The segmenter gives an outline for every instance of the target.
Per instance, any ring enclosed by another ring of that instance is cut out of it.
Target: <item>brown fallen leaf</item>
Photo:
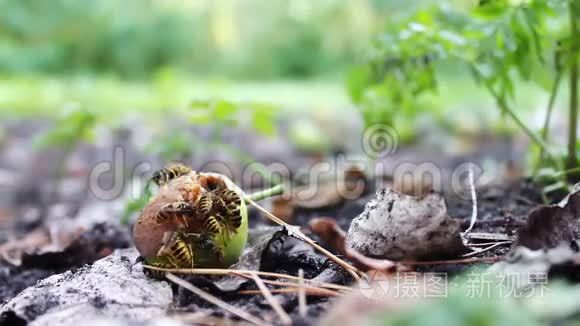
[[[368,187],[367,177],[364,171],[355,164],[346,168],[341,172],[336,172],[337,177],[323,178],[316,183],[301,187],[297,187],[292,195],[294,204],[298,207],[306,209],[317,209],[327,207],[335,206],[342,203],[346,200],[353,200],[358,198],[365,193]]]
[[[15,217],[14,213],[10,210],[6,208],[0,208],[0,226],[1,228],[5,228],[9,226],[13,223],[14,223]]]
[[[410,270],[408,267],[389,260],[371,258],[364,255],[353,249],[346,246],[346,232],[340,228],[334,219],[330,218],[316,218],[311,220],[309,224],[312,231],[316,234],[326,243],[338,252],[346,257],[358,268],[365,272],[370,271],[379,271],[387,273]]]
[[[319,236],[322,240],[324,242],[339,253],[346,256],[345,244],[346,236],[346,232],[340,228],[334,219],[326,217],[322,217],[320,218],[315,218],[310,221],[309,224],[311,231]]]
[[[66,221],[52,223],[50,230],[40,228],[28,234],[24,238],[11,241],[0,246],[0,258],[10,264],[24,268],[36,268],[57,269],[65,267],[80,266],[87,263],[91,263],[109,254],[115,249],[128,247],[130,243],[129,235],[126,229],[117,224],[99,223],[83,226],[75,224],[68,220]]]
[[[83,228],[77,228],[57,230],[52,232],[46,228],[41,227],[30,232],[20,239],[16,239],[0,245],[0,258],[15,266],[20,266],[24,256],[37,255],[52,252],[58,252],[69,246],[82,234]]]
[[[292,199],[285,196],[277,196],[270,199],[270,206],[271,206],[270,210],[273,214],[281,219],[286,222],[292,224],[292,220],[294,215],[295,205]]]
[[[570,246],[573,241],[580,239],[580,184],[578,184],[572,192],[563,201],[556,205],[549,205],[541,206],[533,210],[528,216],[526,224],[518,230],[515,246],[523,246],[533,250],[554,248],[562,244]]]
[[[8,241],[0,246],[0,257],[5,261],[15,266],[20,266],[22,255],[26,252],[32,252],[37,250],[50,244],[51,242],[49,231],[43,228],[39,228],[29,233],[20,239]]]

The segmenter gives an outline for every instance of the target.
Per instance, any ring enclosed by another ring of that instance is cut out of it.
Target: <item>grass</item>
[[[80,105],[98,112],[102,122],[114,125],[123,122],[124,118],[139,115],[154,118],[183,111],[191,100],[218,98],[238,102],[261,102],[275,105],[284,112],[302,112],[327,111],[333,117],[340,118],[340,112],[354,109],[346,92],[343,80],[339,77],[314,80],[236,81],[219,78],[198,79],[182,76],[172,71],[166,71],[156,75],[149,81],[125,81],[105,76],[92,77],[88,76],[62,77],[38,76],[0,76],[0,119],[52,118],[70,105]],[[500,115],[491,97],[477,84],[460,76],[446,76],[440,81],[438,94],[426,96],[424,108],[420,115],[434,113],[443,117],[457,130],[477,132],[487,128],[500,132],[507,130],[516,131],[515,127]],[[537,131],[541,126],[532,113],[545,110],[548,94],[534,85],[521,83],[516,96],[519,100],[514,106],[522,120]],[[560,111],[564,103],[556,100],[556,112]],[[560,98],[566,98],[565,87]]]
[[[349,106],[349,100],[343,89],[342,82],[321,80],[303,81],[234,82],[221,79],[210,79],[198,80],[166,76],[150,81],[128,82],[106,77],[63,77],[57,78],[33,76],[17,76],[19,77],[0,78],[0,118],[52,117],[69,104],[78,104],[95,109],[104,114],[110,116],[111,121],[117,120],[120,114],[166,114],[186,107],[192,99],[224,98],[233,101],[255,101],[275,104],[280,107],[306,111],[316,108],[343,108]]]

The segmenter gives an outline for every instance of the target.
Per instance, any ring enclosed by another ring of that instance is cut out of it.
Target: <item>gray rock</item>
[[[148,321],[164,317],[173,297],[172,290],[167,283],[154,280],[146,277],[140,268],[130,268],[138,255],[135,248],[114,251],[110,256],[76,270],[54,275],[40,281],[36,285],[26,289],[6,304],[0,312],[0,324],[8,324],[25,321],[33,325],[54,325],[103,324],[104,320],[112,322],[106,324],[142,324]]]
[[[445,202],[442,196],[433,192],[416,197],[402,194],[391,189],[380,189],[367,204],[364,211],[352,221],[347,236],[347,246],[371,257],[397,260],[406,259],[431,259],[458,255],[465,251],[460,236],[460,224],[458,220],[453,219],[448,216]]]

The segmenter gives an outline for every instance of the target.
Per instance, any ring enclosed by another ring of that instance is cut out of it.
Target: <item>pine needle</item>
[[[277,313],[281,320],[282,324],[287,325],[292,325],[292,320],[280,304],[257,274],[253,273],[252,276],[254,281],[258,287],[262,294],[273,310]]]
[[[509,241],[505,241],[503,242],[498,242],[491,245],[487,247],[482,249],[478,249],[473,252],[463,255],[461,256],[464,257],[464,258],[476,256],[480,254],[488,251],[502,245],[510,244],[513,242]]]
[[[482,262],[489,263],[493,263],[501,260],[505,258],[501,256],[493,256],[491,257],[472,257],[457,259],[446,260],[426,261],[401,261],[400,263],[403,265],[415,266],[436,265],[459,264],[479,263]]]
[[[260,319],[250,314],[239,308],[227,303],[224,301],[208,293],[184,280],[170,273],[166,273],[165,277],[169,280],[178,285],[188,290],[197,295],[203,299],[249,322],[256,325],[265,325],[266,323]]]
[[[247,196],[246,196],[245,200],[254,206],[263,213],[271,220],[276,223],[287,228],[290,232],[309,244],[346,270],[352,275],[355,280],[359,280],[360,276],[358,275],[363,275],[363,273],[355,267],[349,264],[314,242],[314,241],[305,235],[299,230],[295,227],[287,223],[274,215]]]
[[[315,296],[326,297],[343,296],[335,292],[331,292],[321,291],[315,289],[305,288],[304,290],[308,295]],[[276,289],[271,290],[272,293],[298,293],[299,289],[297,287],[288,288]],[[243,290],[236,293],[240,294],[249,295],[261,294],[260,290]]]
[[[303,318],[305,318],[307,313],[306,298],[306,296],[304,284],[304,274],[303,269],[299,269],[299,274],[298,293],[299,315]]]
[[[238,274],[256,274],[262,276],[287,279],[297,281],[299,281],[299,277],[291,275],[277,273],[249,270],[223,269],[196,268],[192,269],[188,268],[181,268],[177,269],[173,268],[165,268],[147,265],[143,265],[144,268],[152,270],[181,274],[200,275],[231,275],[242,276]],[[342,291],[352,291],[353,288],[331,283],[314,281],[309,279],[304,279],[305,282],[315,286]]]
[[[277,281],[262,279],[262,281],[266,284],[274,285],[278,286],[287,287],[298,287],[301,285],[298,283],[291,282]],[[304,285],[303,283],[303,287],[317,290],[321,291],[325,291],[332,292],[337,295],[343,294],[345,292],[338,292],[334,290],[330,290],[329,288],[319,287],[311,285]],[[253,277],[249,275],[233,273],[234,275],[242,277],[253,281]],[[352,291],[353,289],[348,287],[349,291],[348,292]]]

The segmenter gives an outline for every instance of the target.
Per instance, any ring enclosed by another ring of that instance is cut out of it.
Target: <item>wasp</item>
[[[193,268],[194,264],[194,252],[192,246],[187,242],[183,233],[179,232],[168,233],[165,234],[163,241],[163,245],[159,250],[155,259],[148,261],[148,264],[155,267],[168,268]],[[149,273],[153,278],[164,279],[164,271],[149,270]]]
[[[188,227],[188,218],[193,217],[194,211],[190,205],[185,202],[180,201],[166,204],[161,207],[154,218],[159,225],[168,221],[178,221],[182,223],[186,227]]]
[[[135,244],[146,263],[154,267],[173,268],[199,268],[226,267],[236,262],[242,252],[247,240],[247,209],[241,196],[228,184],[226,176],[210,173],[199,173],[179,163],[172,163],[154,173],[151,180],[161,187],[142,212],[133,230]],[[165,273],[150,271],[153,277],[163,278]]]
[[[220,200],[211,192],[206,192],[201,195],[197,205],[198,211],[198,215],[202,218],[205,231],[209,232],[212,234],[219,234],[222,230],[222,219],[215,210],[216,206],[216,200]]]
[[[229,236],[236,232],[241,225],[242,221],[241,208],[241,198],[235,191],[228,189],[218,189],[220,190],[206,192],[201,196],[197,206],[198,210],[198,214],[203,220],[205,230],[213,234],[220,234],[224,232]]]
[[[156,183],[159,186],[166,184],[173,179],[177,178],[183,175],[189,174],[192,170],[191,168],[181,163],[175,162],[167,165],[162,169],[157,171],[153,174],[152,181]]]
[[[206,234],[189,233],[181,232],[172,232],[165,235],[164,244],[160,249],[155,258],[148,261],[149,265],[162,268],[193,268],[199,264],[206,265],[214,262],[223,260],[223,256],[210,235]],[[148,274],[155,278],[164,279],[164,271],[148,270]]]
[[[242,199],[236,192],[230,189],[223,189],[218,191],[216,195],[220,200],[219,201],[220,211],[223,222],[223,224],[228,232],[232,233],[233,232],[235,233],[242,223],[241,204]]]

